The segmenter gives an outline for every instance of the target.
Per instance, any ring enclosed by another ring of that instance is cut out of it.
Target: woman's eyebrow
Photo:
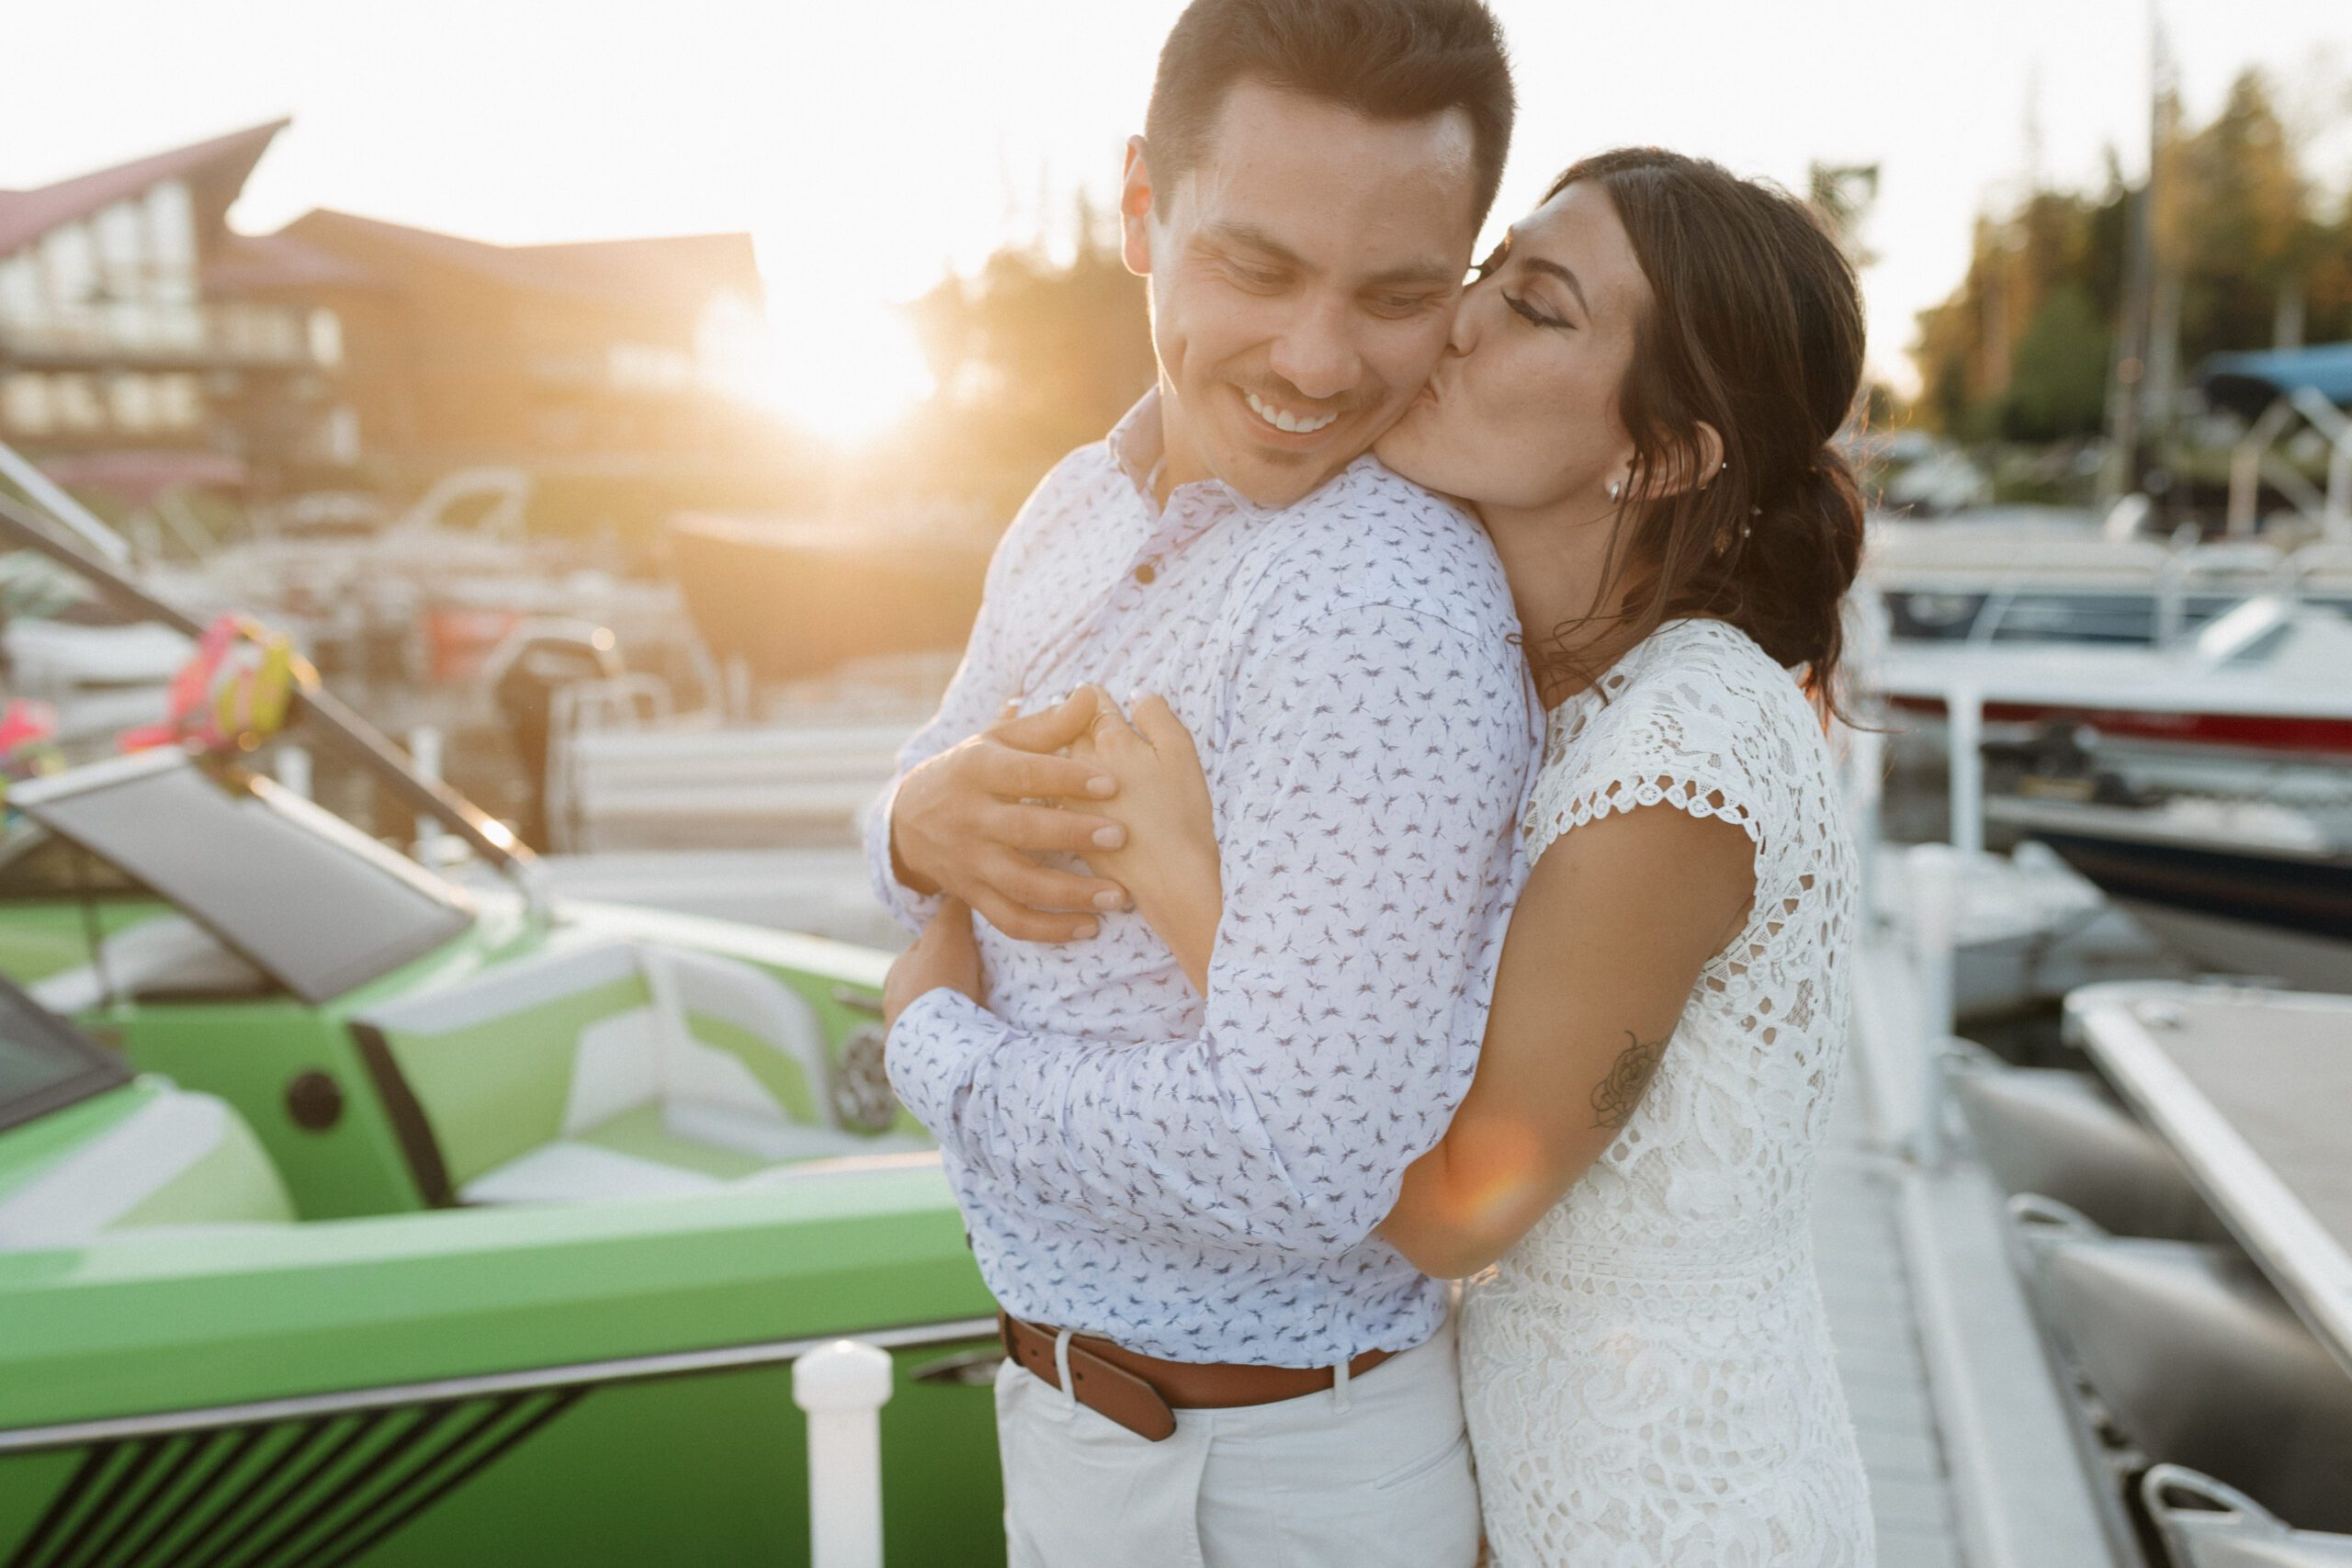
[[[1566,265],[1535,256],[1521,256],[1521,261],[1528,268],[1557,277],[1571,290],[1579,307],[1589,316],[1592,313],[1585,293],[1576,274]]]

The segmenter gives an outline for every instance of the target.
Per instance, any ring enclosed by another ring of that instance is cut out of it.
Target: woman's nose
[[[1459,355],[1471,353],[1476,344],[1478,314],[1482,308],[1482,291],[1474,286],[1464,290],[1457,302],[1449,330],[1447,347],[1449,353]]]

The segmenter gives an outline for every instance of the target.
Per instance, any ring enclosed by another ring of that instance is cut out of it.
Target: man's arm
[[[1510,837],[1531,761],[1528,716],[1516,655],[1416,613],[1375,605],[1337,613],[1262,651],[1240,676],[1216,760],[1227,895],[1200,1032],[1189,1038],[1126,1043],[1015,1031],[954,990],[933,989],[901,1013],[888,1047],[892,1079],[901,1097],[960,1164],[1021,1197],[1126,1231],[1339,1255],[1362,1243],[1391,1207],[1404,1167],[1435,1142],[1468,1080],[1466,1042],[1481,1034],[1510,869]]]
[[[1114,883],[1043,868],[1030,857],[1036,852],[1099,847],[1098,833],[1124,834],[1106,818],[1033,802],[1065,800],[1083,804],[1099,797],[1088,789],[1102,770],[1053,755],[1084,730],[1093,713],[1091,701],[1073,701],[1031,717],[1000,720],[1006,703],[1017,697],[1021,641],[1008,606],[1019,558],[1050,491],[1050,476],[1008,531],[991,561],[981,607],[963,659],[935,715],[901,748],[891,780],[866,818],[865,841],[870,880],[879,901],[899,923],[918,931],[937,909],[942,890],[965,899],[1007,934],[1024,940],[1062,941],[1092,934],[1092,918],[1055,912],[1118,907],[1120,893]]]

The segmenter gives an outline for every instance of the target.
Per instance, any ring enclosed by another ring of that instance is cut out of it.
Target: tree
[[[2013,363],[2013,378],[1999,420],[2001,434],[2012,439],[2042,442],[2097,434],[2103,423],[2110,344],[2108,329],[2082,284],[2068,280],[2049,290],[2018,343]]]
[[[1928,423],[1961,437],[2043,440],[2092,434],[2099,425],[2088,367],[2108,355],[2121,309],[2133,199],[2110,152],[2107,187],[2098,194],[2035,188],[2011,209],[1980,216],[1968,271],[1946,300],[1920,314],[1914,353],[1923,389],[1919,413]],[[2352,200],[2333,217],[2298,159],[2264,76],[2251,70],[2239,76],[2220,112],[2203,128],[2188,128],[2175,100],[2160,101],[2154,236],[2160,270],[2177,289],[2177,364],[2190,367],[2211,352],[2267,346],[2299,317],[2309,342],[2352,336]]]
[[[910,442],[888,459],[898,478],[990,504],[1007,516],[1054,462],[1072,448],[1099,437],[1152,384],[1156,374],[1143,281],[1126,271],[1115,247],[1116,230],[1081,197],[1073,213],[1075,247],[1069,262],[1057,262],[1039,245],[1007,247],[992,254],[973,277],[948,276],[909,308],[939,390],[914,424]]]

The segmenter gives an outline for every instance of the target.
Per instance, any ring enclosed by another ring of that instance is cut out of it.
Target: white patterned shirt
[[[1312,1367],[1422,1342],[1443,1318],[1447,1292],[1372,1233],[1394,1203],[1405,1166],[1436,1143],[1473,1076],[1509,908],[1526,873],[1514,826],[1541,750],[1542,729],[1500,563],[1474,519],[1364,457],[1289,508],[1261,508],[1215,479],[1178,487],[1160,511],[1144,477],[1159,454],[1156,393],[1100,442],[1067,457],[1033,494],[997,550],[966,657],[937,715],[901,752],[899,774],[981,729],[1014,697],[1034,712],[1081,684],[1164,696],[1198,741],[1215,805],[1226,899],[1204,1003],[1139,914],[1111,914],[1093,940],[1059,945],[1014,942],[976,918],[989,1008],[944,987],[919,997],[899,1018],[887,1051],[893,1087],[939,1142],[985,1280],[1008,1312],[1169,1359]],[[867,855],[878,892],[900,920],[918,927],[936,906],[896,883],[888,845],[895,780],[869,821]]]

